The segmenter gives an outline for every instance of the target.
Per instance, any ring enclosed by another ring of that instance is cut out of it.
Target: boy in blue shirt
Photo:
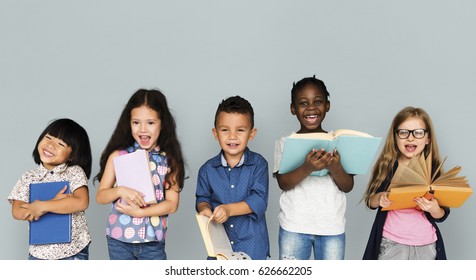
[[[269,182],[267,161],[259,154],[251,151],[247,146],[248,141],[253,139],[257,133],[254,127],[254,113],[251,104],[239,95],[222,100],[216,111],[214,127],[212,131],[221,148],[221,152],[201,166],[198,176],[196,192],[196,209],[198,213],[209,217],[213,220],[224,225],[234,252],[243,252],[249,255],[253,260],[266,260],[269,256],[269,240],[265,215],[267,207]]]

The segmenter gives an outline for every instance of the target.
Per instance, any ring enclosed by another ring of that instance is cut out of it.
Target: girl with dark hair
[[[166,97],[158,90],[139,89],[131,97],[123,110],[115,129],[109,141],[100,158],[100,170],[95,179],[100,182],[96,196],[96,201],[100,204],[113,204],[107,222],[106,234],[110,259],[129,260],[166,259],[165,242],[168,215],[177,211],[179,204],[179,194],[184,184],[184,162],[179,141],[176,132],[176,124],[167,104]],[[113,159],[122,154],[134,152],[138,149],[148,150],[148,159],[156,196],[158,203],[147,205],[143,198],[143,194],[126,186],[116,186],[116,182]]]
[[[88,133],[78,124],[70,119],[59,119],[52,122],[40,135],[33,151],[33,158],[38,167],[23,174],[13,189],[8,198],[12,206],[12,214],[15,219],[33,222],[41,219],[43,215],[49,212],[61,214],[72,214],[71,243],[61,243],[34,245],[29,246],[29,259],[33,260],[40,259],[62,259],[85,260],[89,259],[89,244],[91,240],[85,216],[85,210],[89,206],[88,181],[91,170],[92,157]],[[53,199],[45,201],[36,201],[29,203],[30,183],[62,182],[69,181],[70,193],[66,193],[66,185]]]

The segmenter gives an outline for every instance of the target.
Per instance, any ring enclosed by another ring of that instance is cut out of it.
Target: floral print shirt
[[[18,181],[8,197],[10,204],[15,200],[29,203],[30,183],[37,183],[68,181],[70,185],[71,194],[77,189],[81,187],[87,187],[88,180],[82,168],[78,166],[68,166],[65,162],[51,170],[47,169],[41,164],[36,168],[24,173]],[[36,258],[45,259],[60,259],[70,257],[77,254],[89,244],[91,240],[84,210],[73,214],[72,215],[71,243],[66,243],[31,245],[29,247],[29,253]]]

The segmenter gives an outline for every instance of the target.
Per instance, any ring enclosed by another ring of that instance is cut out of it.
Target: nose
[[[229,139],[236,139],[237,137],[236,138],[237,133],[233,131],[230,131],[229,135],[228,136]]]
[[[140,126],[140,131],[142,132],[146,132],[147,130],[147,125],[143,123],[141,123]]]

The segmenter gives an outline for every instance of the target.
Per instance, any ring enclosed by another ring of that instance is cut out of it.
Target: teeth
[[[311,116],[307,116],[304,118],[309,119],[314,119],[319,117],[316,115],[309,115]]]

